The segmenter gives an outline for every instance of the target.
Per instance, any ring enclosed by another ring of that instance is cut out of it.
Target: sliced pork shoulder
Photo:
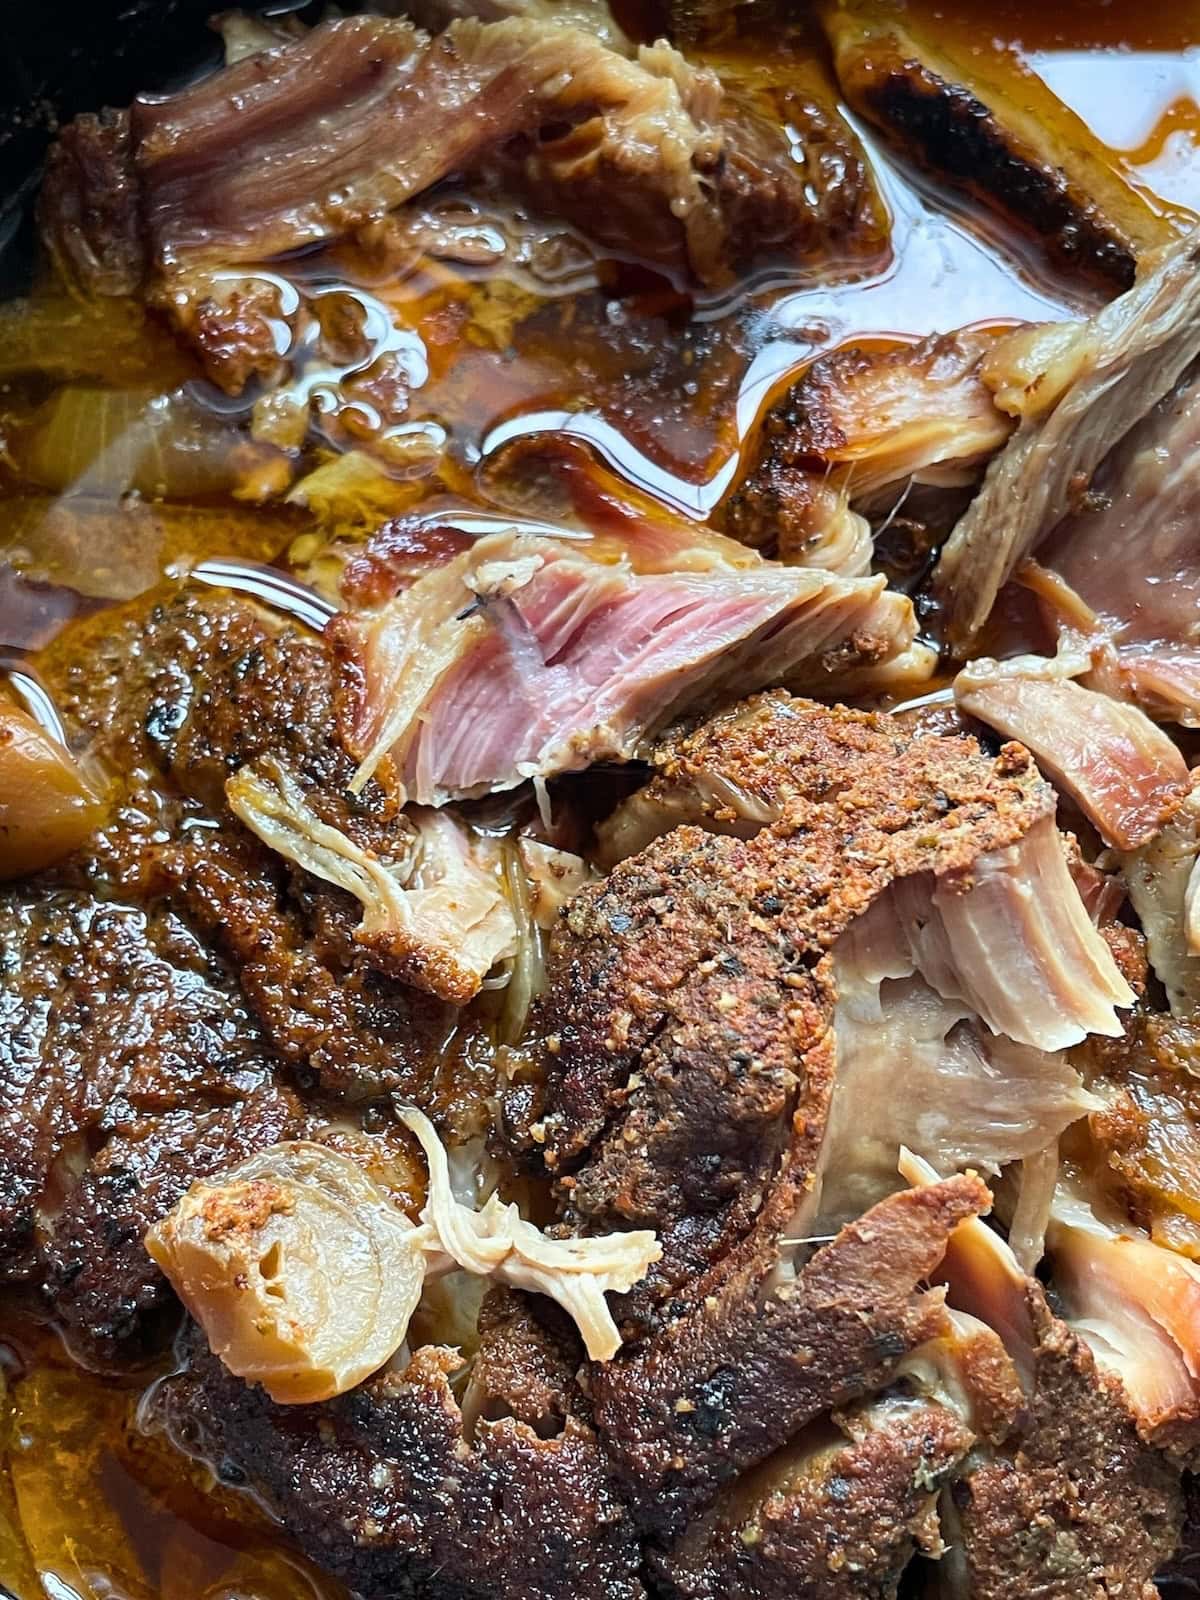
[[[955,679],[955,700],[961,710],[1007,737],[1021,740],[1060,789],[1074,801],[1107,843],[1127,851],[1146,845],[1179,807],[1190,788],[1188,769],[1178,746],[1140,710],[1057,674],[1051,662],[1025,657],[1001,663],[984,658],[972,662]]]
[[[356,788],[388,760],[407,798],[428,805],[514,786],[526,779],[581,768],[598,761],[627,761],[654,730],[709,699],[740,695],[774,682],[835,687],[859,671],[884,674],[915,652],[915,617],[907,598],[885,591],[882,579],[843,580],[815,571],[787,569],[737,551],[730,563],[701,570],[638,572],[627,560],[593,559],[586,539],[548,539],[514,533],[483,537],[460,556],[418,580],[375,614],[340,617],[332,631],[347,664],[346,744],[361,761]]]
[[[1200,351],[1200,274],[1197,270],[1198,236],[1194,232],[1145,261],[1137,284],[1087,321],[1046,332],[1040,344],[1014,334],[1007,402],[1021,419],[1015,433],[990,466],[981,489],[945,544],[935,574],[935,589],[945,609],[947,636],[957,653],[966,654],[988,616],[1001,586],[1020,564],[1082,500],[1098,467],[1115,445],[1172,389]],[[992,380],[1004,395],[1004,346],[992,359]]]

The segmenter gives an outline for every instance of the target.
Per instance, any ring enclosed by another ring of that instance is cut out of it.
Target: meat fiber
[[[786,131],[731,103],[715,73],[692,65],[665,43],[639,47],[629,58],[587,30],[535,15],[510,15],[491,22],[459,17],[432,40],[406,19],[365,16],[333,19],[269,49],[257,51],[172,96],[140,99],[112,133],[83,121],[65,134],[42,205],[43,230],[55,252],[92,293],[132,288],[139,240],[128,224],[139,212],[145,227],[144,252],[156,297],[205,347],[251,327],[228,293],[238,269],[363,229],[449,175],[489,168],[524,187],[556,215],[575,218],[599,239],[716,283],[756,249],[805,251],[857,223],[856,205],[844,216],[847,185],[820,194],[792,158]],[[118,211],[124,252],[115,262],[101,258],[96,210]]]
[[[1188,768],[1177,745],[1138,709],[1055,674],[1052,664],[1030,657],[999,663],[984,658],[971,663],[955,679],[955,699],[961,710],[1028,748],[1062,792],[1069,795],[1107,843],[1127,851],[1146,845],[1178,808],[1190,789]]]
[[[980,490],[943,549],[935,575],[935,588],[945,608],[948,639],[959,654],[966,654],[990,612],[1001,585],[1067,514],[1081,504],[1094,474],[1111,449],[1171,390],[1200,351],[1200,275],[1197,271],[1197,236],[1194,232],[1146,262],[1136,285],[1070,333],[1066,351],[1048,341],[1045,366],[1021,385],[1031,407],[1005,448],[992,462]],[[1053,372],[1051,407],[1043,409],[1046,371]]]
[[[1094,641],[1106,646],[1090,681],[1109,692],[1139,703],[1157,718],[1193,725],[1200,716],[1200,650],[1196,622],[1200,593],[1200,545],[1195,530],[1200,508],[1200,485],[1194,465],[1200,442],[1200,377],[1190,368],[1175,389],[1128,434],[1097,471],[1090,503],[1063,521],[1044,549],[1041,558],[1091,616],[1060,616],[1061,627],[1084,626]]]
[[[889,718],[822,708],[773,694],[685,740],[676,784],[666,773],[647,788],[675,799],[663,834],[575,899],[552,939],[541,1028],[547,1033],[542,1099],[531,1106],[519,1090],[531,1150],[558,1176],[566,1216],[587,1229],[657,1222],[665,1255],[646,1283],[661,1298],[717,1259],[764,1212],[776,1216],[777,1230],[805,1236],[819,1203],[818,1164],[809,1146],[829,1115],[824,1093],[857,1062],[868,1101],[874,1064],[837,1025],[839,960],[848,959],[872,980],[921,974],[932,1014],[947,1025],[913,1069],[940,1075],[936,1092],[966,1112],[972,1039],[989,1062],[989,1085],[971,1105],[976,1121],[925,1125],[930,1140],[962,1137],[976,1164],[1031,1152],[1087,1107],[1076,1075],[1050,1054],[1094,1031],[1121,1033],[1113,1008],[1133,999],[1081,905],[1053,821],[1053,797],[1015,746],[993,767],[970,739],[910,738]],[[684,772],[735,785],[760,809],[708,833],[707,787],[689,826]],[[877,1128],[883,1186],[860,1197],[865,1205],[892,1187],[901,1130],[914,1131],[903,1111],[888,1119],[890,1097],[860,1115],[864,1129]],[[845,938],[886,907],[892,948],[878,971]],[[822,1164],[823,1181],[833,1196],[844,1174]],[[629,1312],[647,1318],[651,1299],[643,1289]],[[850,1075],[845,1100],[853,1123],[856,1079]],[[804,1198],[809,1214],[794,1230],[792,1213]]]
[[[1145,936],[1151,965],[1165,988],[1172,1012],[1187,1016],[1200,1005],[1200,789],[1194,784],[1172,819],[1134,849],[1124,852],[1120,867]]]
[[[973,1443],[973,1435],[946,1407],[897,1393],[862,1403],[835,1414],[832,1424],[817,1425],[744,1478],[693,1524],[670,1552],[651,1557],[657,1581],[670,1600],[720,1600],[732,1594],[770,1600],[894,1600],[901,1576],[917,1549],[935,1558],[943,1552],[936,1511],[938,1493]]]
[[[967,330],[884,351],[848,347],[818,359],[765,417],[750,472],[720,508],[721,523],[731,535],[756,548],[777,549],[783,559],[848,573],[858,569],[855,514],[883,516],[916,485],[951,491],[974,485],[990,457],[1003,446],[1013,426],[980,377],[980,366],[996,336]]]
[[[450,1382],[465,1364],[458,1351],[426,1344],[405,1365],[324,1406],[279,1408],[259,1389],[232,1377],[194,1335],[183,1368],[156,1391],[156,1411],[183,1449],[236,1467],[291,1534],[358,1593],[478,1600],[504,1593],[525,1600],[644,1600],[635,1530],[618,1497],[592,1425],[588,1401],[575,1378],[580,1350],[558,1323],[541,1321],[522,1298],[503,1293],[484,1306],[480,1347],[472,1366],[471,1428]]]
[[[592,559],[587,542],[507,533],[481,538],[466,553],[421,578],[376,614],[338,619],[332,632],[348,664],[346,744],[362,762],[354,786],[359,788],[388,757],[406,797],[426,805],[515,786],[525,779],[633,757],[646,737],[680,714],[717,697],[735,697],[771,683],[833,688],[852,680],[855,667],[885,674],[911,655],[916,624],[908,599],[885,591],[882,579],[841,580],[819,572],[788,569],[759,560],[732,544],[727,562],[713,557],[704,570],[638,572],[628,560]]]
[[[1105,1600],[1116,1594],[1155,1600],[1154,1573],[1175,1548],[1182,1519],[1178,1475],[1163,1455],[1140,1438],[1134,1409],[1121,1383],[1100,1370],[1082,1339],[1050,1311],[1042,1285],[1022,1272],[1005,1241],[975,1217],[955,1231],[941,1267],[951,1305],[997,1330],[1025,1393],[989,1447],[979,1446],[943,1503],[945,1532],[952,1546],[942,1590],[949,1600],[999,1600],[1010,1594],[1040,1593],[1052,1600]],[[934,1182],[934,1174],[905,1159],[906,1174],[922,1185]]]

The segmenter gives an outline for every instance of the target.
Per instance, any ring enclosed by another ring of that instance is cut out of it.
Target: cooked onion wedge
[[[272,1146],[216,1179],[195,1183],[171,1213],[146,1235],[146,1247],[206,1334],[213,1350],[233,1373],[261,1384],[275,1401],[289,1403],[322,1401],[352,1388],[385,1363],[402,1344],[425,1277],[428,1230],[414,1226],[392,1203],[384,1190],[348,1157],[313,1142],[295,1141]]]

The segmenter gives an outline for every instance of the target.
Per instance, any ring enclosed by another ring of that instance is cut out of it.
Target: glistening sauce
[[[221,465],[248,422],[248,406],[218,395],[178,353],[151,341],[124,377],[106,333],[100,379],[145,407],[185,383],[219,436],[210,461],[202,442],[184,462],[153,445],[187,489],[159,502],[136,407],[108,408],[88,450],[81,429],[46,422],[81,335],[70,314],[46,320],[44,346],[23,368],[10,355],[20,330],[0,326],[0,645],[36,671],[38,648],[75,618],[205,562],[235,561],[251,589],[264,561],[294,566],[318,583],[337,574],[322,554],[331,534],[352,545],[366,523],[447,491],[478,501],[506,444],[542,433],[564,432],[586,441],[629,480],[698,518],[708,515],[736,473],[740,449],[767,399],[818,353],[853,338],[906,339],[971,324],[1054,318],[1092,304],[1091,292],[1055,279],[1017,238],[1001,243],[919,185],[865,133],[891,226],[891,249],[843,268],[778,271],[706,300],[633,263],[596,262],[571,230],[524,224],[502,206],[460,214],[460,258],[395,269],[342,247],[292,268],[304,289],[360,326],[361,345],[341,363],[298,359],[293,391],[317,411],[298,478],[339,453],[366,445],[386,468],[361,507],[345,493],[308,509],[228,497],[270,492],[270,458],[250,460],[232,482]],[[19,1321],[4,1348],[6,1463],[0,1475],[0,1582],[23,1596],[36,1581],[50,1600],[274,1600],[339,1592],[276,1539],[261,1511],[136,1428],[140,1379],[119,1385],[72,1369],[50,1334]],[[1113,164],[1170,206],[1199,209],[1200,5],[994,2],[943,6],[912,0],[912,15],[953,31],[1000,70],[1037,73],[1111,150]],[[410,395],[404,421],[383,425],[368,396],[346,399],[348,382],[382,353],[392,357]],[[787,55],[740,41],[747,67],[767,77],[788,71]],[[509,235],[533,238],[526,261],[512,265]],[[282,604],[269,579],[257,592]],[[146,472],[140,499],[127,491]]]

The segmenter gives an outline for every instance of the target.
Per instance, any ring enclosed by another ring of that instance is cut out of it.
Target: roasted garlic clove
[[[273,1146],[212,1180],[196,1182],[169,1215],[146,1235],[146,1246],[208,1338],[211,1348],[233,1373],[262,1385],[275,1402],[296,1403],[326,1400],[355,1386],[384,1364],[403,1344],[425,1277],[427,1228],[414,1226],[392,1202],[384,1189],[348,1157],[316,1143],[297,1141]]]

